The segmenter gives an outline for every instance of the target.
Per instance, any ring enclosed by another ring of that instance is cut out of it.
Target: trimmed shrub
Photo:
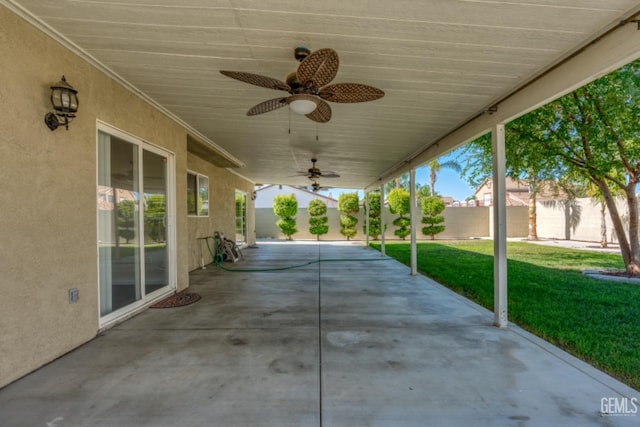
[[[381,233],[381,209],[380,192],[379,191],[375,192],[371,192],[367,194],[369,209],[368,216],[369,214],[369,235],[373,240],[377,240]],[[363,226],[363,232],[366,233],[366,223]]]
[[[318,241],[320,240],[320,236],[328,233],[329,229],[328,222],[328,217],[326,216],[327,210],[327,206],[322,200],[316,199],[310,202],[308,206],[307,210],[309,214],[309,231],[311,235],[316,235]]]
[[[281,231],[287,238],[287,240],[292,240],[292,236],[297,232],[295,215],[297,214],[298,206],[294,193],[289,195],[275,195],[273,208],[274,214],[280,218],[276,223],[276,224]]]
[[[354,192],[355,193],[344,193],[339,196],[338,203],[338,210],[342,213],[340,217],[340,227],[341,225],[340,233],[346,237],[348,241],[357,234],[357,225],[358,219],[353,215],[359,212],[359,201],[358,194]]]
[[[403,216],[410,213],[410,193],[404,189],[400,188],[397,188],[390,191],[387,197],[387,199],[391,213],[399,215],[400,216],[393,221],[394,226],[398,227],[394,232],[394,234],[403,240],[411,233],[410,226],[410,218]]]
[[[436,234],[443,232],[445,229],[444,218],[441,214],[445,208],[444,202],[438,196],[430,196],[422,199],[421,206],[421,210],[423,214],[422,223],[426,225],[426,226],[422,228],[422,234],[431,236],[431,239],[434,240]]]

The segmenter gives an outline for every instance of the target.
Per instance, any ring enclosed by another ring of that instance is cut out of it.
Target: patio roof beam
[[[383,174],[364,189],[373,188],[426,163],[489,131],[497,124],[507,123],[588,83],[640,57],[640,31],[635,20],[636,13],[577,51],[572,53],[549,69],[541,73],[534,79],[488,106],[459,127],[438,139],[428,143],[419,150]]]

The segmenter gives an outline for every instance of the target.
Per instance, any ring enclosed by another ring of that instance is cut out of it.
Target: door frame
[[[99,156],[98,143],[98,135],[100,131],[126,141],[138,147],[140,166],[138,170],[139,178],[144,190],[142,159],[144,150],[167,157],[166,179],[167,192],[166,203],[166,219],[168,270],[168,285],[148,294],[145,293],[144,272],[144,245],[141,245],[141,299],[104,316],[100,316],[100,261],[98,248],[99,240],[99,212],[96,208],[96,267],[98,280],[96,284],[98,290],[97,294],[99,330],[106,329],[135,315],[154,303],[174,293],[177,287],[176,211],[176,184],[175,153],[160,146],[149,142],[141,138],[101,121],[97,120],[95,145],[96,153],[96,190],[99,182],[98,169]],[[144,236],[144,223],[143,218],[139,218],[140,228],[139,232]],[[138,215],[143,216],[143,210],[139,209]],[[96,192],[96,207],[97,205],[97,190]],[[144,196],[143,192],[140,197]]]

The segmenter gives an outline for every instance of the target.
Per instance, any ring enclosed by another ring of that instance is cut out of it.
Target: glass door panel
[[[100,132],[98,140],[98,222],[100,313],[104,316],[141,299],[141,286],[139,201],[140,197],[138,147],[135,145],[107,134]]]
[[[148,295],[161,289],[167,291],[169,286],[175,283],[171,244],[174,240],[168,219],[173,206],[169,184],[173,181],[172,169],[173,161],[171,154],[140,141],[129,140],[118,132],[114,135],[100,130],[98,134],[98,184],[97,189],[100,315],[101,321],[108,322],[145,303]],[[155,295],[160,296],[163,290]]]
[[[144,248],[145,260],[144,264],[145,278],[145,295],[153,292],[169,284],[169,266],[167,224],[167,158],[147,150],[143,150],[143,174],[144,196]]]
[[[236,190],[235,195],[236,217],[235,238],[236,244],[243,244],[247,241],[246,237],[247,233],[246,216],[246,193]]]

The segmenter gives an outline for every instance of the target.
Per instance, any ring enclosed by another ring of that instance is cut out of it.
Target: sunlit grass
[[[543,246],[510,241],[507,248],[509,320],[579,357],[633,387],[640,390],[640,285],[598,280],[583,276],[581,270],[589,268],[624,268],[620,255]],[[419,271],[485,307],[493,310],[493,241],[439,241],[418,244],[418,267]],[[386,254],[408,265],[410,258],[410,247],[408,243],[392,242],[386,244]],[[378,250],[380,244],[373,244]]]

